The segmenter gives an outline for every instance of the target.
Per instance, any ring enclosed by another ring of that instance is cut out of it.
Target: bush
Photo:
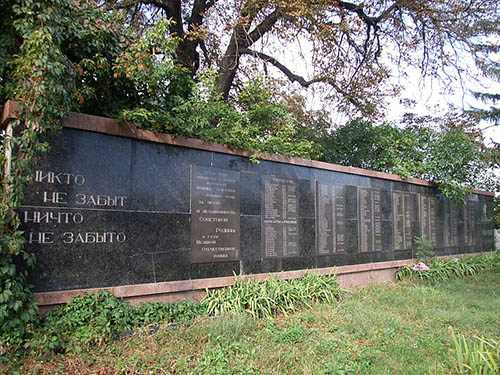
[[[39,325],[34,327],[31,340],[25,345],[34,352],[43,353],[51,352],[78,351],[83,348],[101,344],[121,332],[144,326],[163,323],[178,322],[186,322],[204,314],[204,307],[198,303],[185,300],[181,303],[160,303],[154,302],[146,303],[136,307],[120,300],[107,290],[101,290],[97,292],[89,292],[79,296],[74,296],[69,303],[58,307],[46,315]]]
[[[206,298],[200,303],[184,300],[180,303],[176,302],[170,303],[149,302],[138,306],[133,306],[117,298],[109,291],[88,292],[80,296],[74,296],[69,303],[55,308],[30,329],[30,337],[25,343],[25,347],[33,354],[44,355],[54,352],[77,352],[94,345],[99,345],[135,328],[175,322],[186,323],[202,316],[244,311],[255,317],[262,316],[270,317],[274,314],[291,312],[301,307],[309,306],[314,302],[333,302],[341,291],[334,277],[321,276],[316,273],[309,273],[298,279],[290,280],[267,279],[263,282],[237,280],[235,286],[207,292]]]
[[[396,274],[398,280],[422,280],[431,281],[444,280],[453,277],[462,277],[472,275],[486,270],[500,267],[500,251],[489,255],[481,255],[469,257],[463,257],[459,259],[455,258],[449,258],[443,259],[435,258],[428,260],[427,264],[420,262],[416,264],[401,267]]]
[[[424,235],[420,237],[416,236],[415,239],[415,251],[416,249],[415,255],[418,260],[427,261],[430,259],[435,257],[435,252],[431,242],[425,235]]]

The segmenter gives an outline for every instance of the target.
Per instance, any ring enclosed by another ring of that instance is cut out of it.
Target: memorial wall
[[[50,139],[51,151],[35,166],[33,180],[26,190],[24,202],[19,211],[26,240],[26,249],[37,254],[38,263],[31,277],[37,292],[151,283],[346,265],[413,258],[415,236],[427,236],[439,255],[489,251],[493,249],[492,195],[480,192],[469,195],[464,206],[458,206],[425,181],[403,182],[396,176],[292,158],[275,157],[255,163],[248,160],[247,153],[193,140],[178,140],[145,132],[152,141],[135,137],[133,128],[122,129],[111,120],[75,114],[68,120],[59,137]]]

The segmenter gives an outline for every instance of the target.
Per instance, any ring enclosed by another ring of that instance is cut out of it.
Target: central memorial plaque
[[[298,202],[298,184],[296,179],[271,176],[262,176],[263,189],[262,220],[262,232],[263,254],[264,258],[285,257],[290,257],[299,256],[299,245]]]
[[[318,255],[327,255],[345,252],[345,191],[344,187],[327,184],[322,184],[316,181],[316,203],[317,201],[316,235]]]
[[[192,165],[191,172],[191,263],[198,263],[239,260],[240,254],[240,176],[238,172],[216,168]]]

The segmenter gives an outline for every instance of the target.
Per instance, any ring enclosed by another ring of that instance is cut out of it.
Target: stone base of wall
[[[216,289],[221,287],[230,286],[235,283],[236,277],[222,277],[218,278],[178,281],[149,284],[129,285],[104,288],[71,290],[54,292],[36,293],[35,298],[39,305],[42,312],[47,311],[57,305],[69,302],[72,296],[81,295],[86,292],[107,289],[117,297],[122,298],[133,305],[154,301],[159,302],[167,302],[180,301],[185,298],[191,300],[200,300],[205,294],[205,289]],[[402,260],[315,269],[319,274],[326,275],[335,274],[342,289],[354,289],[374,283],[392,282],[396,280],[396,272],[401,267],[415,262],[415,259]],[[300,277],[311,270],[298,270],[278,273],[258,274],[241,276],[240,279],[248,279],[263,280],[273,275],[281,279],[291,279]],[[465,256],[471,256],[489,254],[483,253],[458,254],[451,257],[458,258]]]

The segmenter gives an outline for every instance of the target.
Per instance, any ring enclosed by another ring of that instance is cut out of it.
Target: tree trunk
[[[218,71],[218,75],[216,81],[218,91],[222,96],[224,100],[228,99],[230,90],[238,68],[239,64],[240,55],[238,51],[237,30],[235,29],[232,36],[228,47],[221,61],[221,64]],[[239,26],[236,28],[240,28]]]

